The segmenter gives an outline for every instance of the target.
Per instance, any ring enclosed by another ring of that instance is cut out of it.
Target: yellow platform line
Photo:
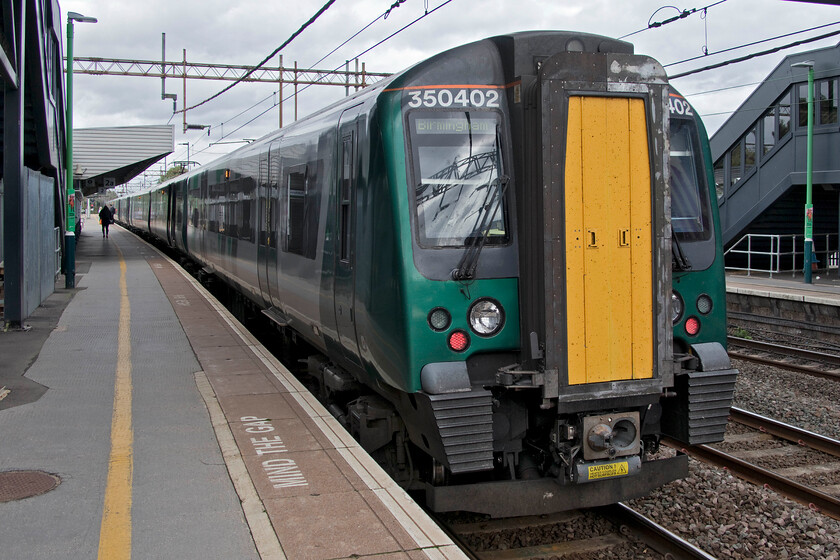
[[[126,264],[121,251],[117,248],[120,258],[120,306],[117,360],[111,434],[111,447],[99,542],[98,558],[112,560],[131,558],[131,518],[132,496],[133,455],[132,399],[132,378],[130,331],[130,307],[126,279]]]

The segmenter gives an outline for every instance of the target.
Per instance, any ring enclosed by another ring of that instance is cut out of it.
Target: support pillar
[[[14,52],[14,60],[10,61],[14,68],[13,80],[4,82],[3,178],[4,190],[3,240],[4,248],[4,321],[7,327],[18,328],[22,326],[24,303],[24,233],[25,200],[23,171],[24,119],[24,106],[25,16],[26,2],[13,3],[13,16],[4,29],[7,38],[14,39],[14,44],[10,46]]]

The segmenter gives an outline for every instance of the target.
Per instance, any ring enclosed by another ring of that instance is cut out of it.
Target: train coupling
[[[584,460],[611,459],[624,456],[638,455],[640,451],[640,417],[637,411],[584,417],[582,422],[583,452]]]

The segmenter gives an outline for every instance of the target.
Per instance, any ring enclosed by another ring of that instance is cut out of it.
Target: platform
[[[162,254],[123,229],[112,225],[110,239],[102,238],[97,224],[91,219],[78,242],[76,289],[58,290],[29,321],[29,331],[0,333],[0,384],[11,389],[0,402],[0,477],[7,471],[34,471],[56,475],[61,484],[41,495],[0,503],[0,558],[138,558],[313,559],[368,558],[384,559],[459,558],[466,557],[404,491],[395,484],[284,367],[190,276]]]
[[[805,284],[802,274],[793,275],[789,273],[769,275],[754,274],[749,276],[727,272],[726,281],[727,318],[729,326],[746,331],[737,335],[766,337],[783,336],[790,340],[801,339],[804,344],[811,344],[817,338],[825,351],[840,344],[840,279],[837,275],[837,269],[814,273],[811,284]]]
[[[726,289],[728,294],[735,294],[760,297],[770,297],[782,300],[820,305],[836,306],[840,307],[840,277],[836,268],[828,271],[815,272],[812,277],[812,283],[806,285],[802,274],[781,273],[775,274],[771,277],[767,274],[757,273],[748,276],[744,273],[726,272]]]

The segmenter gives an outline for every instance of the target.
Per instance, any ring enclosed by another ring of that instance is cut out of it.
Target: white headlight
[[[472,329],[478,336],[491,336],[497,333],[503,325],[504,319],[504,315],[500,304],[490,299],[480,299],[469,309],[469,321]]]
[[[683,313],[683,301],[679,294],[675,291],[672,291],[671,301],[672,307],[672,323],[675,324],[679,321]]]

